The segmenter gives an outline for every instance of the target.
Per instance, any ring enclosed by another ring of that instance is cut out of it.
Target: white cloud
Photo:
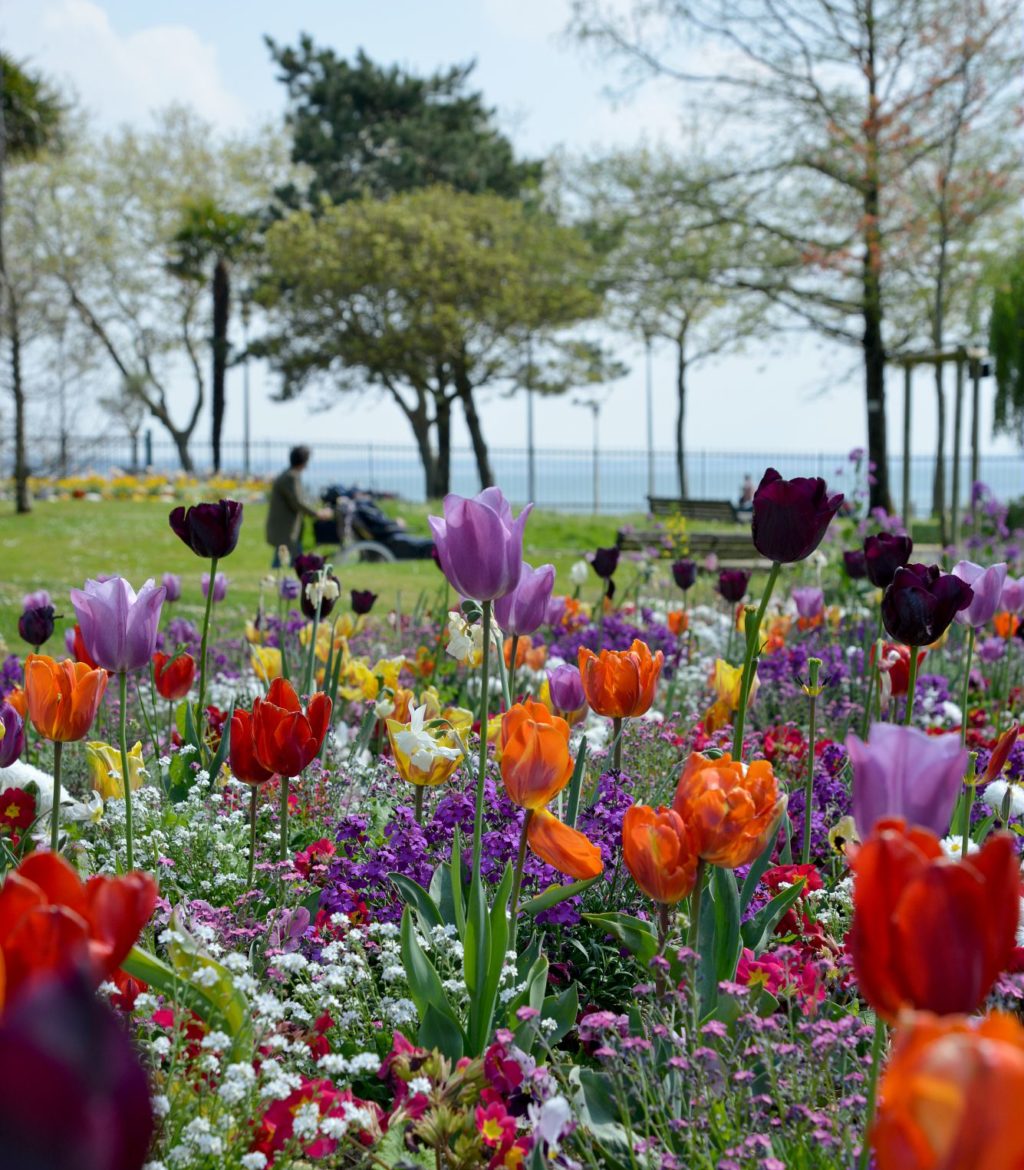
[[[242,103],[228,91],[220,75],[215,46],[183,24],[160,24],[123,34],[113,27],[106,11],[91,0],[35,0],[31,3],[5,5],[1,16],[3,36],[9,49],[63,84],[70,85],[87,108],[106,124],[140,120],[147,112],[174,102],[189,103],[205,118],[222,128],[237,128],[248,121]]]

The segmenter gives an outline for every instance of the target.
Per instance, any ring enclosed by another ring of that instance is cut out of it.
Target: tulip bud
[[[181,596],[181,579],[179,575],[168,572],[162,576],[162,583],[165,590],[165,601],[172,602],[179,600]]]
[[[377,599],[378,595],[368,590],[351,590],[350,593],[352,610],[357,615],[362,616],[367,614],[371,611],[374,604]]]
[[[243,505],[236,501],[223,499],[215,503],[202,503],[189,508],[179,507],[171,511],[169,518],[170,526],[175,533],[197,556],[220,559],[230,554],[237,545],[242,521]]]
[[[18,619],[18,628],[20,636],[31,645],[37,648],[47,641],[53,634],[55,622],[55,615],[54,606],[46,604],[25,609]]]
[[[697,575],[697,565],[693,560],[683,559],[672,564],[672,573],[675,583],[681,590],[686,591],[695,583]]]

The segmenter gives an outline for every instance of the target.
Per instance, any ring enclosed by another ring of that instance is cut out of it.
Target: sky
[[[617,80],[613,65],[598,61],[564,36],[571,0],[245,0],[0,0],[0,44],[75,92],[86,110],[100,125],[145,124],[150,111],[174,101],[190,103],[206,118],[225,131],[252,128],[284,114],[284,89],[277,81],[262,36],[291,45],[302,31],[345,56],[362,47],[373,59],[425,73],[458,61],[477,60],[473,78],[521,155],[539,157],[556,150],[579,152],[683,137],[681,92],[667,84],[646,86],[627,100],[611,100],[606,91]],[[865,442],[863,393],[857,352],[809,337],[790,334],[691,371],[687,442],[691,451],[844,452]],[[253,437],[310,440],[412,442],[405,420],[392,404],[367,396],[339,397],[336,407],[312,416],[305,401],[273,403],[273,380],[264,368],[253,365]],[[644,356],[628,339],[614,338],[616,351],[631,373],[602,390],[600,442],[609,447],[643,449],[647,441]],[[536,438],[539,447],[588,447],[592,441],[591,416],[568,396],[536,404]],[[526,411],[522,397],[483,396],[483,426],[492,445],[510,447],[526,443]],[[657,450],[672,449],[675,405],[673,361],[667,349],[654,353],[653,426]],[[913,451],[922,454],[934,450],[935,412],[929,373],[921,372],[915,393]],[[902,427],[902,374],[889,374],[889,421],[892,451],[897,451]],[[242,437],[241,371],[231,373],[226,438]],[[992,452],[1016,450],[1007,439],[991,439],[991,381],[983,390],[982,446]],[[454,441],[468,442],[460,419]]]

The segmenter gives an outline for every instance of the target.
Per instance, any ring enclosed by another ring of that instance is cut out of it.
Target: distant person
[[[737,510],[742,513],[750,513],[753,509],[753,502],[755,491],[754,484],[751,475],[745,475],[741,486]]]
[[[309,516],[323,520],[334,519],[334,510],[317,506],[306,499],[301,478],[302,473],[308,465],[311,455],[310,449],[305,446],[296,446],[290,451],[288,468],[274,480],[271,489],[266,524],[266,540],[274,550],[273,567],[279,567],[280,561],[278,550],[282,545],[288,549],[292,562],[302,551],[302,533],[304,517]]]

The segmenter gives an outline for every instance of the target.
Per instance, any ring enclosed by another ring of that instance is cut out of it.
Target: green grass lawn
[[[121,574],[137,587],[148,577],[160,578],[167,570],[182,576],[183,595],[175,610],[183,616],[199,621],[204,605],[199,581],[208,564],[193,555],[169,529],[167,518],[172,505],[161,501],[108,501],[65,500],[37,502],[31,515],[0,514],[0,634],[18,654],[25,648],[16,632],[23,594],[36,589],[49,589],[58,613],[66,617],[57,630],[74,622],[68,591],[96,574]],[[591,517],[536,511],[526,527],[526,557],[532,564],[554,562],[564,588],[568,590],[567,569],[581,554],[593,548],[614,543],[616,530],[624,523],[641,521],[642,517]],[[231,582],[222,618],[249,617],[256,610],[260,580],[268,573],[272,552],[263,540],[265,504],[246,504],[241,538],[236,551],[220,565]],[[381,595],[381,604],[410,610],[423,590],[434,591],[443,580],[432,560],[391,564],[346,564],[338,571],[344,588],[370,589]],[[391,505],[388,510],[405,518],[410,532],[427,533],[427,505]],[[56,638],[46,648],[55,655],[64,653]]]

